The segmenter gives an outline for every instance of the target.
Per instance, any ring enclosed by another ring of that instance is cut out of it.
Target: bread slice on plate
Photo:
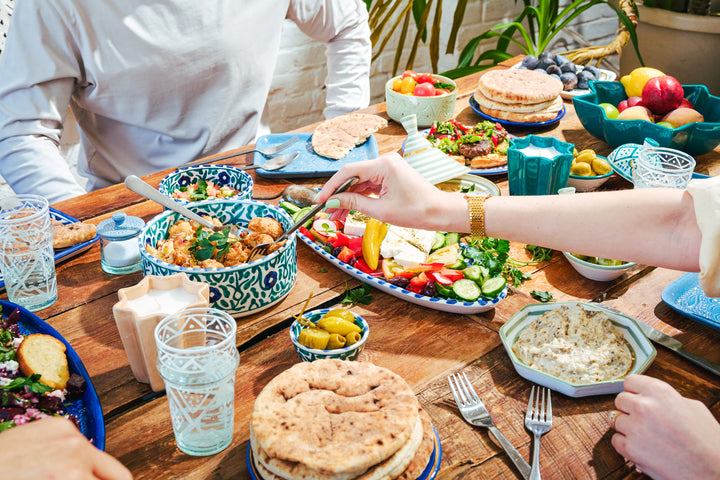
[[[350,113],[324,121],[315,128],[311,140],[313,148],[318,155],[337,160],[344,158],[354,147],[363,143],[374,133],[387,125],[387,120],[376,115],[359,113]]]
[[[49,335],[41,334],[33,334],[25,337],[17,352],[17,359],[20,369],[24,375],[29,376],[35,374],[40,374],[40,382],[54,389],[64,389],[69,378],[69,371],[65,345],[59,340]]]

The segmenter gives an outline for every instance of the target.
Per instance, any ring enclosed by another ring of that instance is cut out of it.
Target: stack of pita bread
[[[262,391],[256,399],[250,423],[250,437],[254,466],[264,480],[348,480],[353,479],[372,480],[389,479],[414,480],[422,473],[432,455],[434,444],[434,432],[429,418],[419,405],[411,389],[403,379],[389,370],[364,362],[325,359],[297,364],[274,378]]]
[[[521,69],[508,69],[506,70],[491,70],[481,76],[474,97],[482,112],[497,119],[521,123],[536,123],[549,121],[557,117],[563,106],[563,102],[560,94],[563,90],[563,82],[543,72]]]
[[[387,120],[376,115],[357,113],[350,113],[327,120],[319,124],[315,129],[312,136],[312,146],[317,154],[329,158],[339,160],[345,157],[354,147],[363,143],[374,133],[387,126]]]

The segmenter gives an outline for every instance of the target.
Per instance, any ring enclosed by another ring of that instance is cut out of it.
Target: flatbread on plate
[[[562,97],[558,96],[553,104],[549,107],[538,112],[526,113],[520,113],[491,109],[480,107],[482,112],[496,119],[511,121],[519,123],[536,123],[550,121],[557,117],[563,107]]]
[[[486,97],[497,102],[508,104],[534,104],[551,101],[560,96],[563,89],[563,82],[543,72],[521,69],[508,69],[506,70],[490,70],[483,74],[478,81],[478,90]]]
[[[337,160],[344,158],[354,147],[363,143],[374,133],[387,125],[387,120],[376,115],[359,113],[350,113],[327,120],[318,125],[314,130],[311,141],[313,149],[318,155]]]
[[[93,239],[96,235],[96,226],[93,224],[81,222],[66,224],[53,219],[52,221],[55,231],[53,237],[53,248],[58,249],[67,248]]]

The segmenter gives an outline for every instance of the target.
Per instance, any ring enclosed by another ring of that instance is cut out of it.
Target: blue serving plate
[[[529,127],[537,127],[553,125],[561,120],[565,116],[566,110],[564,104],[561,110],[555,118],[544,122],[530,122],[524,123],[504,120],[489,116],[482,111],[476,100],[474,99],[474,95],[471,95],[469,102],[472,110],[485,119],[499,123],[504,126]]]
[[[592,81],[590,85],[592,93],[573,98],[573,103],[578,117],[584,127],[591,135],[608,143],[614,148],[631,143],[642,144],[647,137],[657,141],[659,146],[681,150],[693,156],[703,154],[711,151],[720,144],[720,98],[709,94],[707,87],[700,85],[683,85],[685,96],[704,117],[705,122],[693,122],[678,128],[672,129],[644,120],[630,120],[608,119],[599,104],[606,103],[617,105],[627,97],[623,85],[619,82]]]
[[[720,298],[710,298],[706,296],[699,284],[698,273],[686,273],[668,285],[662,292],[662,300],[675,310],[685,316],[717,330],[720,330]]]
[[[98,241],[99,237],[97,234],[94,238],[85,242],[63,249],[55,251],[54,256],[55,262],[56,264],[80,254],[89,249],[94,242]],[[49,211],[51,219],[59,221],[65,224],[75,223],[79,222],[79,220],[55,209],[49,206]],[[5,289],[4,276],[0,272],[0,290]]]
[[[0,304],[2,308],[4,318],[17,308],[20,315],[19,325],[20,333],[24,335],[39,333],[52,336],[63,342],[66,348],[66,353],[70,373],[80,374],[85,379],[86,388],[81,398],[75,400],[65,407],[66,413],[75,415],[79,420],[81,432],[100,450],[104,450],[105,442],[105,429],[102,410],[99,399],[89,376],[81,360],[72,347],[53,327],[26,309],[13,303],[0,300]]]
[[[367,274],[352,266],[343,262],[323,249],[321,245],[300,234],[298,238],[309,247],[328,261],[346,273],[364,282],[377,289],[406,301],[432,309],[453,313],[470,314],[482,312],[495,308],[507,295],[507,284],[501,293],[494,299],[486,300],[481,298],[473,302],[468,302],[460,300],[426,296],[412,292],[394,285],[380,278]]]
[[[422,473],[418,476],[416,480],[433,480],[437,475],[442,459],[442,450],[439,436],[434,426],[433,425],[434,441],[433,451],[428,462],[428,463]],[[250,442],[248,442],[248,446],[246,452],[246,461],[249,473],[252,480],[264,480],[256,468]]]
[[[365,160],[373,159],[379,156],[377,141],[372,134],[365,143],[355,147],[343,159],[337,160],[330,159],[319,155],[313,150],[311,141],[312,133],[289,133],[285,134],[272,134],[259,137],[256,143],[256,148],[261,149],[268,148],[281,143],[293,137],[297,136],[300,140],[279,153],[283,155],[299,152],[300,156],[288,165],[278,170],[270,171],[260,168],[256,170],[259,176],[270,178],[303,178],[326,177],[332,176],[344,165]],[[256,151],[253,158],[253,165],[262,165],[269,159]]]

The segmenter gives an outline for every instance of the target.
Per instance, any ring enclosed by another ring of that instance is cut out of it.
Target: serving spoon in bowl
[[[225,225],[218,226],[212,223],[171,198],[165,195],[135,175],[130,175],[126,177],[124,184],[130,190],[144,197],[180,214],[188,219],[196,222],[203,226],[219,233],[229,226]],[[230,233],[239,238],[243,230],[234,225],[230,225]]]

